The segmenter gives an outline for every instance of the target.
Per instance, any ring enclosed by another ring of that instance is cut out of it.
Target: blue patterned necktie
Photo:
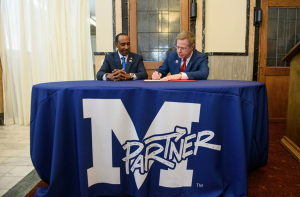
[[[125,68],[126,64],[125,61],[125,57],[122,57],[122,66],[125,72]]]

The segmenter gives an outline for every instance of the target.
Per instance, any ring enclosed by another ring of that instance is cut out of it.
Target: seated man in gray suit
[[[148,78],[145,67],[144,68],[143,60],[142,56],[130,52],[130,39],[125,33],[121,33],[116,36],[115,41],[115,46],[118,48],[118,52],[111,53],[105,56],[105,60],[104,60],[103,64],[97,74],[97,80],[123,81],[129,80],[146,79]]]
[[[206,80],[209,74],[208,61],[208,56],[205,54],[198,51],[194,49],[195,45],[195,37],[193,33],[188,31],[182,31],[177,37],[177,52],[173,51],[168,54],[165,61],[163,63],[152,75],[152,80],[158,80],[162,77],[165,77],[160,80],[180,80],[180,79],[184,80],[188,79],[195,80]],[[166,77],[166,76],[170,71],[171,75]]]

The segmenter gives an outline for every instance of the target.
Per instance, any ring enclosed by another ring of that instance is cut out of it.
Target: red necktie
[[[184,71],[186,67],[186,59],[183,59],[183,63],[180,68],[180,72],[184,72]]]

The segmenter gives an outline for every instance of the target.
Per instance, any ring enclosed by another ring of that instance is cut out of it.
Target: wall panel
[[[250,5],[249,28],[249,39],[248,56],[209,56],[209,60],[210,74],[208,78],[211,79],[235,80],[247,80],[251,81],[253,78],[253,69],[254,47],[254,40],[255,28],[253,25],[253,17],[255,4],[255,0],[250,0]],[[203,14],[202,10],[202,6],[203,0],[197,0],[197,13],[196,28],[196,48],[198,51],[202,51],[202,14]],[[223,16],[218,15],[219,18]],[[222,29],[219,30],[222,31]]]
[[[288,95],[289,87],[289,76],[266,76],[266,84],[268,96],[268,98],[269,118],[271,122],[286,122],[287,114]]]
[[[205,52],[217,52],[224,53],[222,52],[233,53],[245,53],[246,34],[247,14],[247,0],[205,0],[205,29],[202,31],[205,31]]]
[[[96,36],[97,48],[97,52],[112,52],[113,50],[113,11],[112,0],[95,0],[95,8],[97,25],[96,28]]]

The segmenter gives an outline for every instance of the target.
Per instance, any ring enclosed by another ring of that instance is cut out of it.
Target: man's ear
[[[195,46],[195,45],[194,43],[191,47],[193,50]]]
[[[116,49],[117,47],[117,43],[115,43]]]

